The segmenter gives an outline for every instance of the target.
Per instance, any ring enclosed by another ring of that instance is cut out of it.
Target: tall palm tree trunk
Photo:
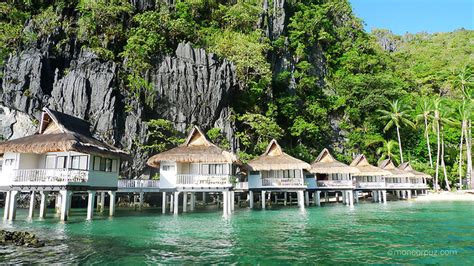
[[[429,136],[428,127],[428,123],[426,115],[424,118],[425,126],[425,133],[427,144],[428,151],[429,157],[430,167],[433,168],[432,154],[431,151]]]
[[[469,188],[472,189],[474,188],[474,175],[473,171],[472,152],[472,120],[469,120],[468,123],[467,128],[465,128],[466,131],[464,135],[465,135],[466,151],[467,160],[467,164],[466,179],[470,180],[470,184]]]
[[[404,163],[403,156],[402,146],[400,133],[398,125],[396,128],[397,130],[397,134],[399,146],[400,156],[401,163]]]
[[[461,131],[460,144],[459,151],[460,149],[459,158],[459,184],[461,191],[462,189],[462,172],[463,154],[463,142],[465,129],[466,123],[468,121],[464,120],[462,122]]]
[[[445,163],[444,158],[444,132],[442,132],[441,142],[441,165],[443,169],[444,179],[446,186],[446,188],[449,192],[451,189],[449,183],[449,181],[447,177],[447,172]]]
[[[437,140],[437,158],[436,165],[435,180],[434,187],[435,191],[438,191],[438,183],[439,171],[440,155],[441,151],[440,134],[439,116],[439,112],[437,111],[435,111],[436,128]]]

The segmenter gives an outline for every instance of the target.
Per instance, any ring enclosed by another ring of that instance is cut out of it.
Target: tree
[[[388,158],[393,160],[396,162],[399,160],[398,156],[394,153],[394,150],[398,148],[398,144],[397,141],[391,140],[383,140],[382,142],[382,146],[377,149],[376,151],[377,155],[380,155],[379,162],[384,160]]]
[[[420,100],[417,105],[415,118],[417,122],[421,120],[425,121],[424,122],[424,128],[425,126],[424,134],[426,139],[427,147],[429,158],[430,167],[433,168],[433,165],[431,148],[429,136],[429,129],[428,122],[429,116],[432,111],[432,104],[429,99],[424,98]]]
[[[468,122],[470,118],[472,110],[471,109],[468,101],[464,100],[463,101],[459,106],[457,115],[460,123],[461,133],[460,131],[459,155],[458,174],[459,172],[459,183],[462,190],[462,167],[464,159],[463,158],[463,146],[465,134],[468,135],[468,131],[467,130],[468,126]],[[466,138],[466,152],[469,153],[469,157],[471,152],[467,152],[468,149],[469,151],[468,143]]]
[[[403,157],[403,153],[400,132],[400,127],[403,125],[408,125],[414,127],[413,122],[409,120],[408,110],[404,104],[398,100],[394,100],[396,101],[391,102],[388,110],[377,110],[383,115],[379,118],[382,120],[388,121],[383,130],[386,132],[395,125],[397,134],[398,142],[399,146],[400,158],[401,163],[404,163]]]
[[[183,143],[185,139],[183,138],[181,133],[176,130],[172,122],[164,119],[153,119],[147,122],[148,131],[146,145],[142,145],[142,149],[143,148],[151,153],[159,153]]]
[[[470,181],[470,188],[474,188],[474,177],[472,157],[472,116],[473,116],[471,107],[474,103],[474,90],[472,90],[473,76],[469,67],[465,67],[458,73],[453,86],[458,87],[462,94],[464,108],[467,109],[465,114],[460,116],[466,120],[462,120],[464,128],[463,134],[465,138],[467,164],[466,179]],[[462,148],[462,139],[461,141],[461,150]]]
[[[271,139],[280,139],[283,135],[283,131],[279,125],[276,122],[273,117],[256,114],[247,113],[237,118],[237,121],[242,122],[242,127],[246,130],[239,132],[236,134],[241,146],[241,156],[243,160],[250,159],[254,155],[262,153],[265,149]]]
[[[432,118],[433,122],[433,126],[435,127],[437,138],[437,156],[435,178],[435,189],[438,190],[439,170],[440,164],[443,169],[444,176],[447,190],[451,190],[447,176],[446,167],[444,159],[444,134],[443,127],[446,125],[453,125],[452,117],[452,113],[448,106],[443,104],[441,98],[439,97],[433,101],[433,114]]]

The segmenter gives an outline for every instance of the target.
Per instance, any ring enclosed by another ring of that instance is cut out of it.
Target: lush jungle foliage
[[[354,154],[365,153],[374,164],[381,158],[390,157],[396,161],[411,161],[415,167],[437,176],[444,188],[457,183],[461,175],[464,179],[472,164],[473,66],[473,50],[474,32],[462,29],[451,33],[394,35],[385,30],[377,30],[372,33],[365,32],[361,21],[355,17],[348,2],[337,0],[288,0],[286,6],[287,28],[280,36],[266,36],[265,31],[267,21],[263,20],[262,0],[177,0],[173,7],[160,2],[154,10],[138,11],[126,0],[80,0],[76,1],[14,1],[0,4],[0,69],[8,54],[51,34],[62,37],[56,48],[58,52],[72,39],[108,60],[114,60],[124,64],[124,82],[131,93],[153,108],[154,91],[143,75],[150,68],[156,54],[171,54],[180,42],[189,41],[235,63],[240,86],[240,94],[234,103],[234,115],[240,147],[240,155],[245,161],[261,153],[270,139],[277,138],[290,154],[308,161],[312,160],[323,147],[332,147],[339,159],[349,162]],[[180,141],[174,130],[165,120],[150,121],[152,144],[147,148],[161,150]],[[216,128],[208,133],[210,138],[224,146],[229,146]],[[275,58],[285,59],[290,67],[276,69]]]

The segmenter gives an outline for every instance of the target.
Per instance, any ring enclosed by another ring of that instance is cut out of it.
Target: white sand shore
[[[415,201],[474,201],[474,193],[473,189],[468,191],[464,191],[452,192],[442,191],[437,193],[432,191],[429,191],[427,195],[414,198]]]

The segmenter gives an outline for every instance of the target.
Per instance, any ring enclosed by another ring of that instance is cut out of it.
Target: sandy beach
[[[469,190],[465,191],[450,192],[446,191],[436,192],[429,191],[427,195],[414,198],[415,201],[474,201],[474,190]]]

